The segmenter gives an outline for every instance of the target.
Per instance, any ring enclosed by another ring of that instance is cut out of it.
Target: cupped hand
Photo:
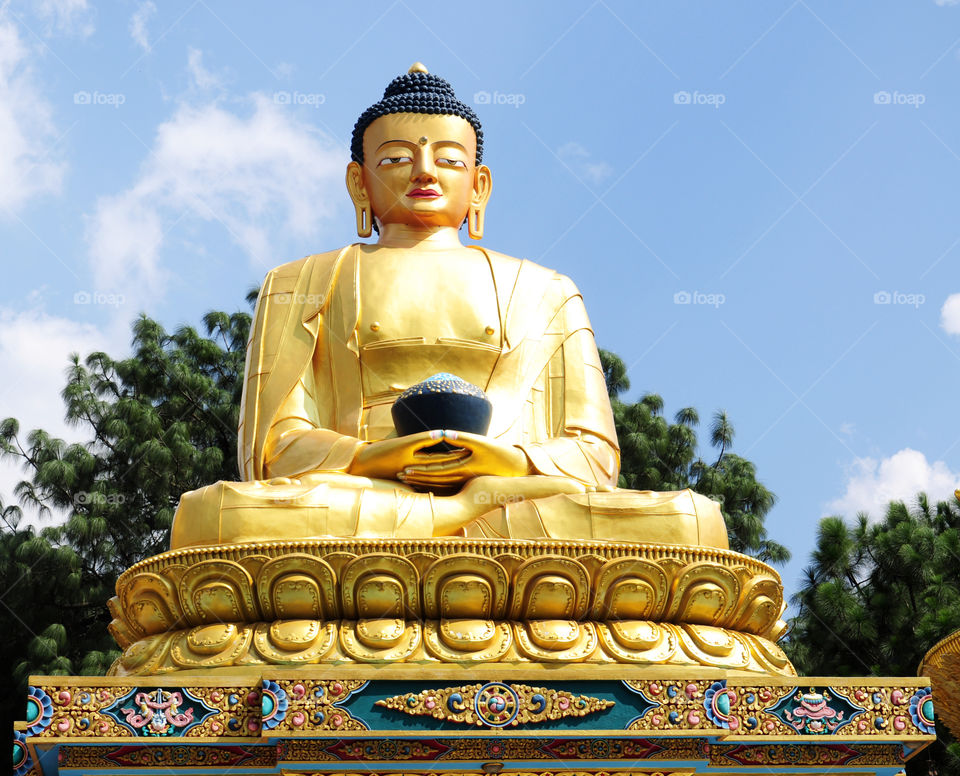
[[[410,467],[437,464],[453,464],[464,459],[470,455],[469,451],[458,449],[448,452],[424,452],[424,450],[437,444],[444,439],[443,431],[436,430],[372,442],[361,447],[357,452],[348,470],[349,474],[377,479],[400,479],[404,470]]]
[[[422,487],[455,487],[474,477],[492,475],[508,477],[526,475],[532,472],[525,453],[519,448],[488,437],[469,433],[446,430],[442,432],[444,441],[460,449],[460,457],[452,460],[431,459],[427,461],[420,460],[404,468],[398,478],[407,484]]]

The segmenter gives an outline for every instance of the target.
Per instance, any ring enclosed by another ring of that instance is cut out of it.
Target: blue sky
[[[960,2],[947,1],[833,3],[822,0],[704,3],[568,2],[466,5],[406,0],[345,4],[46,0],[0,4],[0,361],[7,375],[0,392],[0,414],[76,438],[64,425],[59,394],[68,352],[127,349],[130,320],[143,310],[169,327],[198,322],[205,310],[241,308],[244,294],[273,265],[354,241],[353,216],[342,181],[349,136],[356,116],[416,59],[447,79],[481,117],[494,184],[484,244],[570,274],[583,292],[599,345],[616,352],[630,365],[631,399],[649,390],[663,395],[668,414],[693,405],[706,423],[715,409],[726,409],[737,430],[734,451],[756,462],[759,477],[780,499],[767,521],[772,536],[792,547],[795,560],[782,571],[788,592],[795,590],[821,515],[866,510],[877,516],[887,498],[911,498],[919,488],[943,499],[960,483],[960,289],[957,184],[960,168]],[[0,497],[10,504],[16,472],[0,471]]]

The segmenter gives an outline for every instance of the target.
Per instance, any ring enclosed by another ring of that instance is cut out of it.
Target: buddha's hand
[[[443,432],[443,440],[459,449],[461,457],[455,460],[445,461],[432,459],[427,462],[419,462],[404,469],[398,478],[410,485],[422,487],[455,487],[474,477],[494,475],[508,477],[523,476],[531,473],[530,464],[525,453],[519,448],[485,436],[448,430]]]
[[[458,449],[447,452],[423,452],[427,448],[434,446],[443,439],[443,431],[435,430],[368,443],[360,447],[348,469],[349,474],[376,479],[402,479],[403,472],[409,468],[431,464],[454,464],[467,458],[471,453],[463,449]]]

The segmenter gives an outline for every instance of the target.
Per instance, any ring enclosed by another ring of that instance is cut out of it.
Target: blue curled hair
[[[353,129],[351,149],[352,160],[360,164],[364,162],[363,145],[363,136],[368,126],[379,117],[395,113],[407,113],[453,115],[461,117],[471,124],[476,134],[476,165],[482,164],[483,134],[479,119],[471,108],[458,100],[450,83],[439,76],[422,72],[413,72],[401,75],[391,81],[385,90],[382,99],[365,110],[358,119]]]

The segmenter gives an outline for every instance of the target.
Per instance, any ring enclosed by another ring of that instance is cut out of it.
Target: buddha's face
[[[476,165],[476,135],[471,125],[460,116],[406,113],[381,116],[370,124],[363,136],[364,162],[360,169],[353,162],[348,169],[348,186],[355,203],[359,196],[367,199],[376,218],[383,224],[403,224],[414,228],[451,226],[457,228],[462,224],[472,203],[485,202],[489,192],[489,169]]]

